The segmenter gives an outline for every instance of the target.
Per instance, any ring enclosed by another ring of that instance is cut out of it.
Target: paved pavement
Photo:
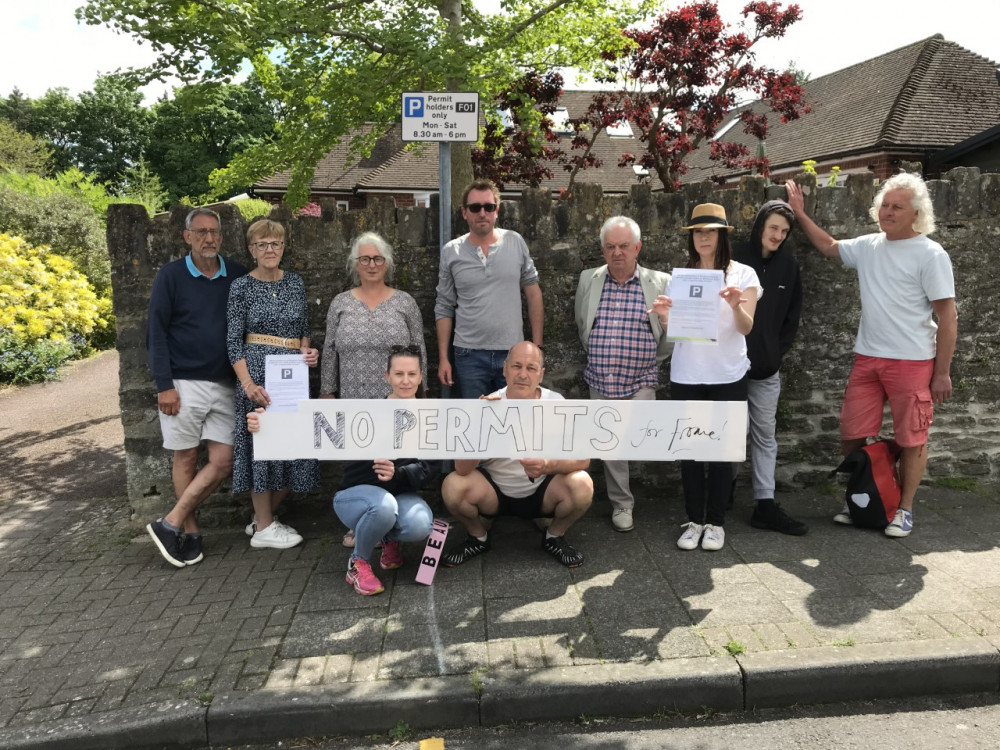
[[[804,493],[784,497],[785,507],[812,526],[807,537],[793,538],[748,527],[749,499],[740,497],[727,525],[727,545],[721,552],[682,552],[674,546],[682,518],[680,494],[638,492],[635,532],[620,535],[610,528],[608,503],[599,501],[569,536],[588,557],[581,569],[565,570],[540,550],[540,532],[516,518],[497,521],[492,552],[458,569],[442,569],[431,588],[413,582],[418,547],[406,548],[408,565],[382,576],[387,592],[364,599],[342,580],[347,553],[339,544],[340,527],[326,507],[291,505],[282,518],[305,535],[304,545],[288,551],[251,550],[241,527],[207,531],[205,561],[178,571],[163,562],[149,538],[128,524],[117,396],[117,357],[111,353],[76,366],[62,382],[0,393],[0,748],[104,748],[226,745],[284,737],[386,732],[401,720],[414,729],[710,708],[722,710],[933,693],[1000,691],[1000,518],[997,495],[923,487],[918,496],[915,533],[903,541],[832,524],[836,496]]]

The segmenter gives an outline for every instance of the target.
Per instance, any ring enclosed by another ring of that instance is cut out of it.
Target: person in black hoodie
[[[733,259],[752,267],[756,271],[764,292],[758,303],[753,327],[746,340],[751,366],[748,375],[748,400],[753,489],[756,503],[751,520],[753,527],[794,535],[807,534],[808,527],[788,515],[774,499],[777,444],[775,437],[777,407],[780,393],[780,368],[783,357],[793,345],[798,329],[802,304],[802,291],[798,261],[784,245],[796,218],[791,206],[783,200],[770,200],[757,212],[748,241],[734,245]],[[734,484],[738,463],[734,469]]]

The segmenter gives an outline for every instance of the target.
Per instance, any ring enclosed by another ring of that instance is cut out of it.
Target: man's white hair
[[[631,218],[624,216],[614,216],[605,221],[600,231],[600,242],[603,247],[606,235],[609,231],[620,226],[626,227],[630,232],[634,243],[640,242],[641,238],[641,231],[639,225]]]
[[[933,206],[926,184],[920,176],[910,173],[900,173],[889,178],[883,183],[874,199],[870,212],[872,219],[877,222],[879,209],[887,192],[896,189],[909,191],[911,195],[911,207],[918,213],[913,223],[913,230],[924,235],[928,235],[934,232],[936,227]]]

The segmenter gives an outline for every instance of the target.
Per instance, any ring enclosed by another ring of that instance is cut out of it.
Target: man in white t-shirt
[[[851,240],[837,241],[806,216],[802,191],[793,181],[786,182],[788,201],[811,243],[827,257],[840,258],[845,265],[858,271],[862,311],[855,347],[855,360],[845,393],[841,416],[842,453],[846,455],[880,433],[884,403],[888,400],[892,411],[895,440],[901,448],[901,503],[894,519],[884,530],[888,537],[905,537],[912,531],[912,503],[926,466],[928,430],[933,418],[933,403],[944,403],[952,394],[950,368],[957,337],[957,313],[951,260],[941,246],[927,237],[935,228],[932,203],[925,183],[919,176],[905,173],[893,176],[881,186],[870,212],[883,231]],[[840,523],[852,523],[846,509],[833,519]]]
[[[563,460],[494,458],[481,461],[474,459],[456,460],[454,471],[445,478],[441,491],[446,508],[465,528],[468,536],[459,548],[443,556],[445,566],[454,567],[488,551],[492,545],[482,517],[490,518],[500,515],[511,515],[529,519],[552,518],[542,540],[542,549],[569,568],[583,564],[583,555],[565,541],[564,534],[590,507],[593,497],[593,482],[587,471],[589,459]],[[562,399],[562,395],[539,386],[544,374],[544,361],[541,349],[528,340],[513,345],[502,368],[508,385],[487,398],[514,399]]]

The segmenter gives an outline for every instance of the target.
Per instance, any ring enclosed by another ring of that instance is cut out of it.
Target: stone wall
[[[629,196],[603,196],[599,185],[580,185],[573,200],[556,202],[546,191],[529,191],[520,202],[504,202],[498,224],[521,232],[532,249],[545,299],[546,384],[570,397],[584,397],[584,356],[573,320],[573,299],[580,270],[603,263],[597,233],[604,219],[614,214],[634,217],[643,229],[642,264],[665,270],[685,263],[685,235],[679,231],[694,204],[710,200],[725,205],[738,239],[747,235],[757,207],[768,198],[784,197],[784,189],[750,177],[736,190],[715,191],[710,183],[692,186],[677,194],[652,193],[646,186],[635,186]],[[961,477],[994,484],[1000,477],[1000,422],[998,418],[1000,313],[990,262],[1000,242],[1000,174],[981,175],[977,168],[958,168],[930,184],[940,227],[933,237],[950,252],[955,270],[959,316],[959,340],[952,371],[955,393],[952,401],[936,410],[928,478]],[[821,484],[837,461],[839,404],[850,365],[859,309],[856,275],[838,262],[824,258],[796,230],[789,243],[801,262],[806,299],[798,342],[785,361],[783,397],[779,413],[779,487]],[[116,205],[109,209],[108,230],[121,367],[121,412],[125,432],[129,496],[137,521],[148,519],[172,501],[168,454],[160,446],[155,394],[144,351],[146,304],[156,269],[186,252],[181,234],[186,207],[150,220],[140,206]],[[397,265],[396,285],[414,295],[425,318],[433,397],[437,392],[433,308],[437,271],[437,208],[394,208],[390,198],[374,200],[365,211],[340,213],[332,200],[323,204],[323,217],[294,219],[280,206],[270,214],[289,228],[284,266],[301,274],[307,285],[315,345],[322,346],[326,310],[333,296],[351,285],[344,266],[351,238],[366,230],[380,231],[396,249]],[[816,188],[814,178],[802,176],[809,213],[834,236],[846,238],[878,230],[867,214],[876,188],[862,175],[851,175],[844,187]],[[223,204],[224,254],[249,262],[243,241],[245,222],[234,208]],[[647,487],[664,487],[677,481],[677,467],[669,463],[652,463],[634,467]],[[324,498],[330,496],[337,467],[325,466]],[[206,509],[230,511],[244,503],[213,501]],[[456,234],[467,230],[459,215],[455,215]]]

